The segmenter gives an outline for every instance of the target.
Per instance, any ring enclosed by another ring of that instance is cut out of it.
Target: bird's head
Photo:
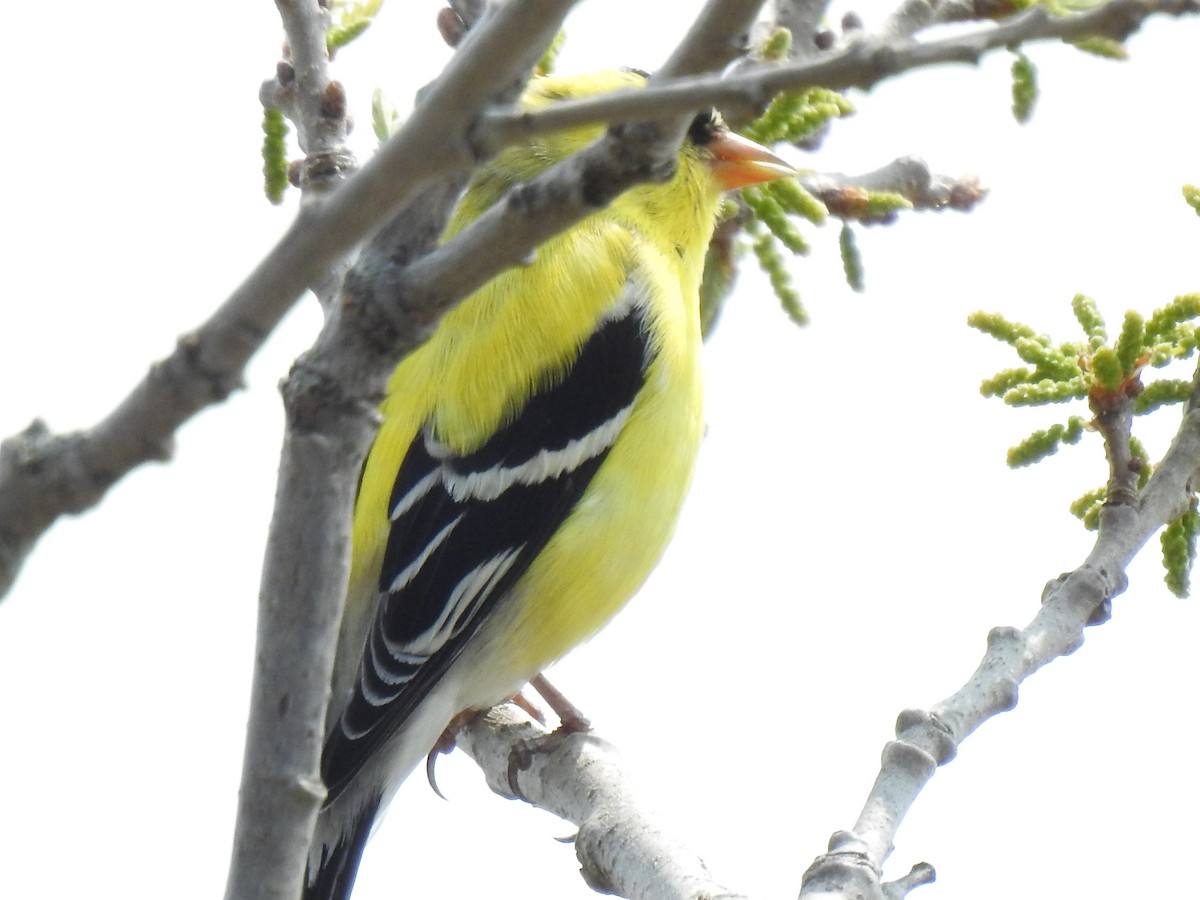
[[[695,116],[689,127],[680,151],[681,168],[693,162],[705,165],[711,173],[717,189],[724,191],[795,174],[794,169],[769,150],[731,131],[717,112],[709,108]],[[648,76],[636,70],[605,70],[585,75],[558,77],[548,76],[533,79],[522,98],[522,105],[532,110],[560,101],[586,98],[594,95],[645,87]],[[602,133],[603,125],[593,125],[535,138],[529,146],[543,165],[563,159],[595,141]]]
[[[654,232],[678,245],[686,244],[696,253],[706,246],[715,221],[719,192],[796,174],[792,168],[769,150],[731,131],[715,110],[706,110],[694,117],[680,148],[677,167],[669,180],[638,185],[613,202],[614,211],[640,223],[655,222]],[[597,140],[605,129],[601,123],[538,136],[503,150],[478,172],[447,233],[453,233],[499,199],[512,186],[526,181]],[[633,70],[605,70],[584,75],[535,77],[520,100],[523,107],[532,111],[560,101],[580,99],[600,94],[646,87],[647,75]]]

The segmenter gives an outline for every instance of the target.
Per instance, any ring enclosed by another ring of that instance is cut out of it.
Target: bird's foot
[[[427,755],[426,764],[426,773],[428,782],[435,793],[442,799],[447,799],[436,784],[435,770],[436,762],[439,756],[449,753],[455,749],[457,732],[466,724],[480,713],[475,710],[463,710],[452,719]]]

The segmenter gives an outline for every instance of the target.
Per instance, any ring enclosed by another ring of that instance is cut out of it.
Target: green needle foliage
[[[1070,416],[1065,423],[1056,423],[1047,429],[1035,431],[1021,442],[1008,450],[1007,462],[1010,467],[1018,467],[1030,464],[1055,453],[1061,444],[1075,444],[1079,442],[1086,427],[1086,422],[1081,416]]]
[[[772,235],[763,229],[757,219],[751,218],[746,224],[746,230],[751,238],[751,247],[761,267],[768,276],[773,289],[784,311],[795,324],[803,326],[807,324],[809,319],[794,285],[793,279]]]
[[[1087,530],[1094,531],[1098,529],[1099,521],[1099,513],[1106,497],[1106,489],[1102,487],[1088,492],[1075,500],[1070,506],[1070,512],[1081,520]]]
[[[1186,202],[1200,215],[1200,187],[1193,185],[1185,185],[1182,190]]]
[[[1102,58],[1121,61],[1128,59],[1128,50],[1121,42],[1108,38],[1095,36],[1070,42],[1073,46],[1082,51]]]
[[[1200,317],[1200,294],[1183,295],[1145,319],[1138,312],[1127,311],[1117,340],[1110,345],[1106,324],[1093,299],[1079,294],[1072,300],[1072,309],[1086,339],[1055,344],[1047,335],[1039,335],[1027,325],[1009,321],[1000,314],[977,312],[968,317],[969,325],[1013,347],[1025,366],[1003,370],[980,384],[983,396],[998,397],[1011,406],[1039,406],[1088,399],[1093,413],[1112,397],[1132,397],[1135,416],[1188,399],[1191,389],[1190,381],[1165,379],[1144,386],[1140,376],[1144,368],[1162,368],[1173,361],[1190,357],[1197,347],[1197,321]],[[1081,416],[1071,416],[1064,422],[1036,432],[1009,450],[1009,464],[1015,467],[1032,464],[1056,452],[1061,443],[1077,443],[1090,425]]]
[[[1193,502],[1184,514],[1165,528],[1161,536],[1163,559],[1166,572],[1165,580],[1169,589],[1178,597],[1187,597],[1190,590],[1190,574],[1196,553],[1197,534],[1200,533],[1200,514],[1193,497]]]
[[[828,208],[794,179],[784,179],[742,189],[740,197],[749,214],[744,225],[754,255],[768,276],[783,309],[794,322],[805,325],[808,319],[785,263],[785,255],[808,254],[809,244],[799,228],[800,219],[819,226],[827,220]],[[737,130],[747,137],[765,145],[781,143],[801,144],[819,134],[834,119],[853,113],[853,104],[836,92],[821,87],[778,94],[759,118]],[[786,60],[791,46],[791,36],[787,29],[776,29],[757,51],[764,61]]]
[[[1031,119],[1039,94],[1037,79],[1037,69],[1030,59],[1016,46],[1009,46],[1014,58],[1011,69],[1012,112],[1018,123],[1025,124]],[[1092,55],[1111,60],[1124,60],[1128,58],[1128,51],[1122,42],[1105,37],[1093,36],[1068,42],[1076,48]],[[1056,12],[1067,15],[1071,10],[1069,4],[1057,4],[1052,2],[1044,4]]]
[[[740,130],[749,138],[764,144],[782,142],[795,143],[810,137],[822,128],[832,119],[852,114],[855,108],[846,98],[834,91],[824,88],[811,88],[799,91],[781,93],[774,98],[761,116],[749,125]]]
[[[1119,335],[1111,344],[1105,322],[1092,298],[1077,294],[1071,305],[1085,340],[1057,344],[1024,324],[1012,322],[998,314],[976,312],[968,318],[969,325],[1013,347],[1025,366],[1002,371],[981,383],[981,392],[1015,406],[1036,406],[1087,399],[1093,418],[1076,415],[1030,435],[1008,451],[1008,464],[1014,467],[1029,465],[1057,452],[1062,444],[1076,444],[1087,430],[1096,430],[1097,416],[1120,410],[1135,417],[1190,399],[1194,387],[1189,379],[1161,379],[1144,385],[1141,375],[1146,368],[1160,368],[1191,356],[1197,347],[1197,322],[1200,318],[1200,294],[1182,295],[1146,318],[1134,311],[1126,312]],[[1168,527],[1161,538],[1167,586],[1179,596],[1186,596],[1200,522],[1194,501],[1187,513]],[[1100,509],[1106,500],[1106,488],[1098,488],[1071,503],[1071,510],[1090,530],[1098,527]],[[1143,488],[1152,471],[1149,456],[1141,442],[1131,435],[1128,448],[1139,464],[1138,488]]]
[[[1015,58],[1011,66],[1012,86],[1012,112],[1017,122],[1024,124],[1030,120],[1037,100],[1038,92],[1035,67],[1025,54],[1015,48],[1011,48]]]
[[[810,248],[806,240],[796,227],[789,215],[798,213],[795,208],[785,208],[779,199],[781,194],[765,190],[764,185],[744,188],[742,192],[742,199],[751,210],[755,218],[765,226],[778,243],[795,255],[806,255]]]
[[[782,180],[744,188],[740,197],[750,213],[745,226],[751,241],[751,247],[761,267],[767,274],[783,309],[796,324],[807,324],[808,320],[787,268],[783,251],[791,255],[806,255],[811,248],[796,225],[795,218],[802,218],[815,224],[824,223],[826,216],[825,206],[809,193],[794,179]]]
[[[786,59],[790,51],[792,41],[790,29],[782,27],[777,27],[766,40],[759,52],[763,60],[774,61]]]
[[[289,129],[286,120],[279,108],[265,108],[262,125],[264,136],[262,148],[264,184],[264,192],[270,203],[277,205],[281,203],[288,184],[288,165],[286,157],[286,137]]]

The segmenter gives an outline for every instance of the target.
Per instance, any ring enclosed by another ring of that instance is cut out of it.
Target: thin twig
[[[353,167],[353,158],[345,146],[350,124],[346,115],[343,88],[330,78],[326,38],[329,14],[314,0],[275,0],[287,39],[287,60],[277,71],[275,78],[265,83],[259,91],[265,106],[275,105],[283,109],[296,126],[299,145],[306,155],[300,179],[301,187],[322,193],[332,190]]]
[[[759,110],[778,92],[814,87],[868,89],[889,77],[920,68],[952,62],[976,63],[990,51],[1033,41],[1075,39],[1096,35],[1123,41],[1153,14],[1182,15],[1200,11],[1198,0],[1112,0],[1085,12],[1055,16],[1039,5],[995,25],[927,42],[893,41],[867,36],[842,49],[815,59],[778,66],[766,66],[724,78],[716,76],[682,79],[648,90],[633,90],[560,103],[535,113],[516,110],[498,110],[484,114],[474,131],[473,142],[478,149],[495,149],[513,142],[516,137],[549,132],[591,123],[638,121],[685,113],[713,105],[726,111]]]
[[[899,193],[912,203],[914,209],[927,210],[953,209],[967,212],[983,199],[987,193],[973,176],[951,177],[933,173],[922,159],[912,156],[899,158],[876,170],[859,175],[847,175],[840,173],[819,173],[799,176],[799,180],[806,189],[825,204],[831,214],[838,216],[853,217],[849,205],[850,195],[867,191],[883,191]]]

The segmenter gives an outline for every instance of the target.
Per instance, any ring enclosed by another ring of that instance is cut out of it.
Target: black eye
[[[697,115],[689,126],[687,134],[689,140],[696,146],[704,146],[714,138],[724,127],[722,119],[715,109],[711,109]]]

